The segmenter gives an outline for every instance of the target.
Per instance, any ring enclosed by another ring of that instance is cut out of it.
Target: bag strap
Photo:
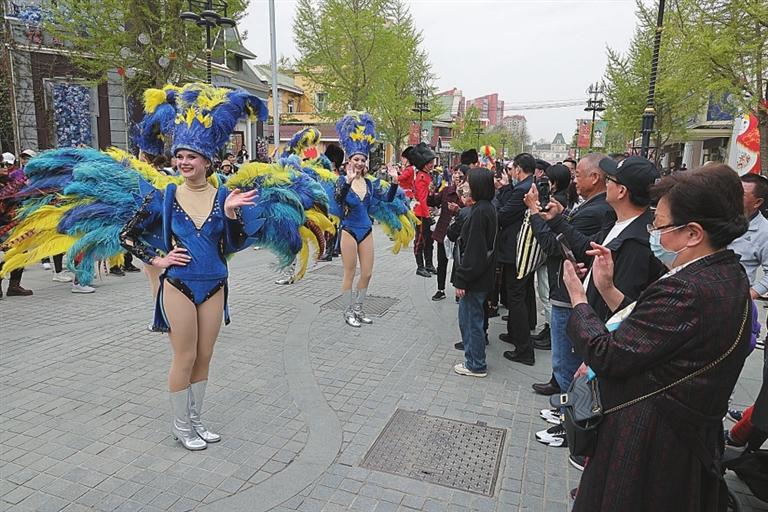
[[[625,403],[606,410],[603,414],[609,414],[625,408],[664,392],[672,388],[677,385],[687,381],[702,374],[716,366],[732,353],[738,344],[742,337],[749,313],[751,309],[751,298],[747,303],[744,313],[739,331],[734,342],[725,353],[704,367],[697,370],[686,376],[681,378],[674,382],[654,391],[634,399]]]

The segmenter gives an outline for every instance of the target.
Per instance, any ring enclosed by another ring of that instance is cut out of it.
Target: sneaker
[[[729,409],[727,413],[726,418],[727,418],[735,422],[740,422],[743,416],[743,410]]]
[[[72,275],[67,272],[62,272],[58,273],[54,273],[53,278],[52,276],[52,281],[62,283],[71,282],[73,278]]]
[[[86,294],[93,293],[95,292],[95,288],[86,285],[76,284],[73,283],[71,291],[73,293]]]
[[[586,463],[586,457],[583,456],[569,455],[569,462],[572,466],[580,471],[584,471]]]
[[[425,270],[426,270],[432,274],[436,275],[437,273],[437,271],[435,267],[431,265],[427,265],[426,267],[425,265]]]
[[[552,409],[548,408],[540,410],[540,417],[550,423],[554,425],[558,425],[561,423],[560,410],[552,408]]]
[[[465,363],[459,363],[454,366],[454,370],[457,374],[466,376],[481,377],[487,377],[487,372],[485,371],[479,372],[475,372],[470,370],[466,368]]]
[[[426,278],[432,277],[432,275],[429,271],[424,268],[418,268],[416,272],[416,275],[423,277],[428,277]]]
[[[126,272],[134,273],[135,272],[140,272],[140,269],[137,267],[131,264],[132,265],[126,265],[123,267],[123,271]]]
[[[548,446],[553,447],[568,447],[567,437],[563,428],[563,433],[552,437],[548,442]]]
[[[42,265],[43,269],[47,271],[50,271],[51,269],[52,268],[50,263],[46,262],[45,261]]]
[[[547,429],[539,431],[535,434],[537,440],[543,443],[548,444],[550,440],[561,434],[564,435],[565,433],[565,428],[562,424],[558,424],[552,426]]]
[[[121,276],[119,277],[125,276],[125,272],[119,267],[118,266],[114,266],[109,269],[109,273],[116,276]]]
[[[765,340],[758,339],[756,342],[755,349],[760,350],[765,350]]]
[[[442,290],[438,290],[432,297],[432,301],[438,301],[442,300],[446,298],[446,294]]]

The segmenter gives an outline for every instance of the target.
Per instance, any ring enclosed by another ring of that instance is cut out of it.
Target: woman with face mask
[[[376,201],[393,202],[397,192],[397,184],[392,184],[385,191],[380,180],[373,181],[366,176],[368,158],[371,147],[375,141],[375,124],[368,113],[351,113],[343,118],[337,123],[336,128],[342,146],[348,158],[345,176],[339,176],[334,197],[343,210],[340,225],[341,238],[340,243],[344,272],[342,287],[342,293],[349,297],[349,305],[343,315],[348,326],[359,328],[363,324],[373,324],[372,319],[365,314],[363,307],[372,273],[374,254],[371,217],[369,212]],[[359,260],[360,274],[356,289],[353,289],[353,282]],[[397,178],[396,168],[391,168],[387,171],[390,177]]]
[[[632,511],[658,510],[705,511],[725,510],[726,491],[718,462],[722,454],[722,419],[727,410],[728,401],[750,348],[752,307],[748,280],[737,255],[726,246],[746,231],[748,224],[743,214],[743,192],[737,173],[723,164],[666,177],[651,190],[659,201],[654,220],[648,227],[651,250],[669,271],[646,289],[632,306],[620,302],[621,293],[613,285],[613,263],[610,250],[593,244],[592,276],[600,294],[619,312],[614,318],[624,318],[612,333],[587,302],[583,286],[570,261],[564,264],[564,280],[574,308],[566,330],[577,352],[597,375],[604,410],[627,403],[627,407],[605,415],[600,423],[595,450],[583,473],[574,508],[576,512],[617,510]],[[670,385],[665,391],[638,402],[633,400]]]

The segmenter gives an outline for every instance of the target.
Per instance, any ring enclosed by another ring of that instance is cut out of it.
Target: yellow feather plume
[[[231,189],[249,186],[253,184],[254,180],[258,178],[263,178],[263,187],[282,186],[289,185],[291,181],[289,172],[286,168],[276,164],[254,163],[247,163],[240,167],[237,173],[230,177],[225,185]]]
[[[309,254],[309,245],[311,244],[316,245],[316,241],[314,235],[311,230],[304,226],[300,226],[299,231],[302,241],[302,247],[297,256],[297,263],[298,263],[295,275],[295,280],[299,280],[303,278],[308,268]]]

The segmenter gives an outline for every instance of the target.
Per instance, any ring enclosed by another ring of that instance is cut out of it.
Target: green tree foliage
[[[608,47],[608,63],[605,75],[606,87],[606,110],[603,117],[608,123],[611,149],[623,147],[639,136],[643,111],[646,107],[656,22],[656,9],[637,1],[638,24],[628,50],[624,55]],[[685,140],[689,119],[702,109],[708,97],[703,87],[701,72],[689,68],[674,40],[669,36],[673,29],[665,29],[660,50],[655,97],[656,118],[653,145],[661,147],[673,140]],[[656,158],[661,158],[657,151]]]
[[[126,71],[126,83],[129,94],[136,94],[149,87],[157,87],[169,82],[181,82],[205,77],[204,65],[194,61],[205,58],[205,31],[191,23],[180,21],[179,14],[187,9],[187,2],[182,0],[101,0],[97,2],[84,2],[80,0],[51,0],[47,7],[50,17],[45,24],[45,29],[63,42],[67,48],[73,50],[71,58],[75,64],[98,81],[105,79],[108,71],[119,67]],[[249,0],[230,0],[228,17],[240,18]],[[220,29],[212,28],[213,38]]]
[[[421,47],[422,39],[403,0],[299,0],[294,23],[294,36],[300,55],[297,63],[298,71],[309,78],[318,91],[326,92],[325,117],[338,118],[350,110],[367,110],[378,120],[377,127],[398,155],[415,117],[413,110],[418,90],[425,89],[433,93],[432,84],[433,78],[426,53]],[[435,118],[441,112],[436,101],[430,101],[433,107],[424,119]]]
[[[731,102],[742,112],[748,112],[757,116],[760,133],[761,173],[768,175],[768,60],[768,3],[764,0],[672,0],[667,25],[675,28],[668,37],[683,60],[682,72],[701,75],[708,91],[716,98],[728,94]]]
[[[470,106],[466,111],[462,119],[457,120],[454,130],[454,134],[451,144],[453,149],[462,152],[472,148],[478,149],[482,145],[490,145],[496,149],[499,158],[502,154],[504,148],[509,158],[521,152],[529,137],[527,133],[522,134],[512,133],[501,127],[484,128],[479,119],[480,112],[476,106]]]

